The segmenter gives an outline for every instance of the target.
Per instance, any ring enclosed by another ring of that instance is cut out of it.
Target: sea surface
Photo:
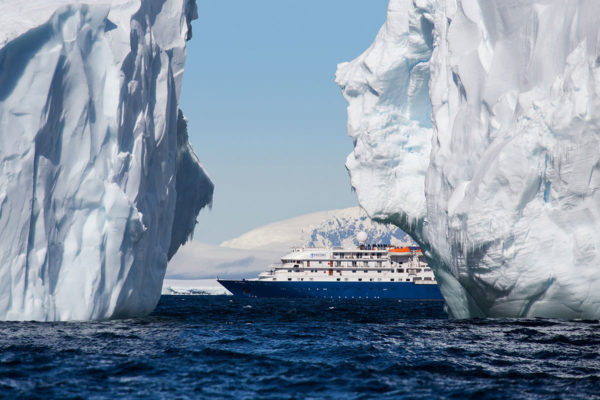
[[[146,318],[100,322],[41,323],[37,322],[0,322],[0,398],[23,398],[234,399],[433,399],[438,398],[475,399],[600,399],[600,333],[598,321],[525,320],[495,319],[449,320],[441,303],[388,300],[353,301],[257,299],[235,298],[230,296],[163,296],[155,312]]]

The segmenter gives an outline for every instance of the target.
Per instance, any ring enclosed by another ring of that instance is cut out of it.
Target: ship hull
[[[219,280],[217,281],[235,296],[254,297],[297,298],[355,299],[391,299],[443,301],[442,295],[437,285],[433,284],[416,284],[412,282],[350,282],[286,281],[231,280]]]

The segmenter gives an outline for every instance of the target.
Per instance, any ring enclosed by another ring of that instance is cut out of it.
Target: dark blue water
[[[293,399],[393,399],[470,398],[497,399],[600,398],[600,333],[598,322],[571,322],[555,320],[448,320],[439,303],[414,302],[246,299],[223,296],[163,296],[157,310],[147,318],[104,322],[66,323],[0,322],[0,394],[2,398],[124,398]]]

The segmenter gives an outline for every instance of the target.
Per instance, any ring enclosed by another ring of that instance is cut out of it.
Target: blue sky
[[[312,212],[357,205],[344,164],[346,156],[352,151],[352,143],[346,132],[346,103],[333,80],[337,64],[355,58],[370,45],[385,19],[387,0],[258,0],[248,1],[198,0],[199,19],[193,22],[193,39],[189,42],[180,105],[189,122],[189,136],[196,153],[216,185],[212,210],[201,210],[193,239],[216,244],[262,225]]]

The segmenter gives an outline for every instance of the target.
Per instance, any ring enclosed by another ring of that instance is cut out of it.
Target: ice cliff
[[[484,0],[390,0],[386,21],[370,48],[352,62],[340,64],[335,78],[348,102],[348,131],[356,146],[346,163],[360,203],[377,221],[392,222],[410,234],[426,249],[452,316],[600,318],[600,40],[599,29],[600,1],[552,0],[492,1]]]
[[[197,16],[194,0],[34,1],[3,1],[0,22],[0,320],[80,320],[135,316],[150,313],[158,301],[168,259],[192,232],[198,210],[211,201],[213,187],[187,141],[186,121],[178,108],[185,54],[185,42],[191,35],[191,20]]]

